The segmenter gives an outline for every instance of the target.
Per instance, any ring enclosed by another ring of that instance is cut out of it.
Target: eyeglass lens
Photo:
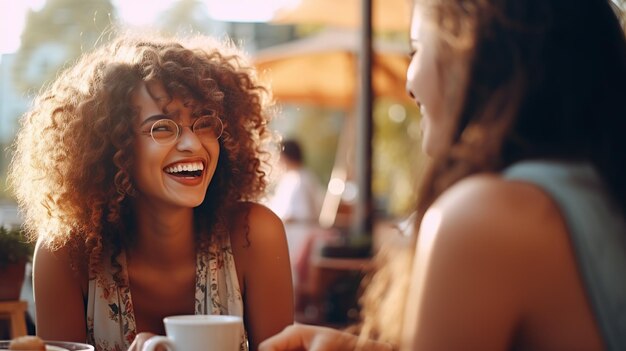
[[[199,138],[207,140],[217,140],[221,136],[223,129],[223,125],[220,119],[214,116],[202,116],[195,121],[191,127],[192,130]],[[160,144],[168,144],[177,140],[181,132],[181,127],[177,123],[170,119],[161,119],[154,123],[151,129],[151,135],[154,141]]]

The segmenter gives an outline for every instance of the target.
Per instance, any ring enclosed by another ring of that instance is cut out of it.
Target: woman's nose
[[[194,150],[202,147],[202,144],[199,138],[193,131],[191,126],[185,126],[181,128],[179,137],[177,141],[177,149],[180,151],[190,150]]]

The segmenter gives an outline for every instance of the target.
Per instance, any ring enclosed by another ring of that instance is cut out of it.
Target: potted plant
[[[22,285],[24,281],[26,263],[31,261],[33,252],[34,246],[26,237],[23,228],[19,227],[13,228],[0,227],[0,301],[14,300],[18,300],[20,295]]]

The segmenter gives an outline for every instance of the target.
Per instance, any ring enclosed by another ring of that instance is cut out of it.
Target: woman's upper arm
[[[513,186],[488,177],[471,180],[452,188],[429,209],[421,224],[416,250],[404,328],[404,346],[408,349],[465,349],[498,350],[507,349],[523,312],[523,292],[529,283],[528,258],[536,245],[527,233],[532,232],[538,223],[527,223],[527,206],[534,202]]]
[[[287,243],[283,224],[277,216],[265,207],[255,204],[250,208],[248,238],[234,248],[235,254],[240,256],[239,262],[244,262],[243,273],[244,289],[244,316],[252,350],[255,350],[260,342],[281,331],[288,325],[293,324],[294,312],[293,291]]]
[[[86,334],[85,311],[81,280],[78,274],[71,268],[69,255],[67,249],[63,248],[54,252],[48,248],[38,243],[35,252],[33,266],[33,284],[36,313],[36,327],[37,335],[48,340],[58,340],[80,342],[86,342]]]

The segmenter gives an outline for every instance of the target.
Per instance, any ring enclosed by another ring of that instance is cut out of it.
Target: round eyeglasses
[[[193,132],[202,140],[215,140],[219,139],[223,131],[223,124],[220,118],[210,115],[205,115],[196,119],[191,126],[184,126],[177,123],[174,120],[166,118],[155,121],[152,125],[149,131],[142,132],[142,134],[146,135],[150,134],[155,143],[164,145],[173,143],[179,139],[183,127],[190,127]]]

